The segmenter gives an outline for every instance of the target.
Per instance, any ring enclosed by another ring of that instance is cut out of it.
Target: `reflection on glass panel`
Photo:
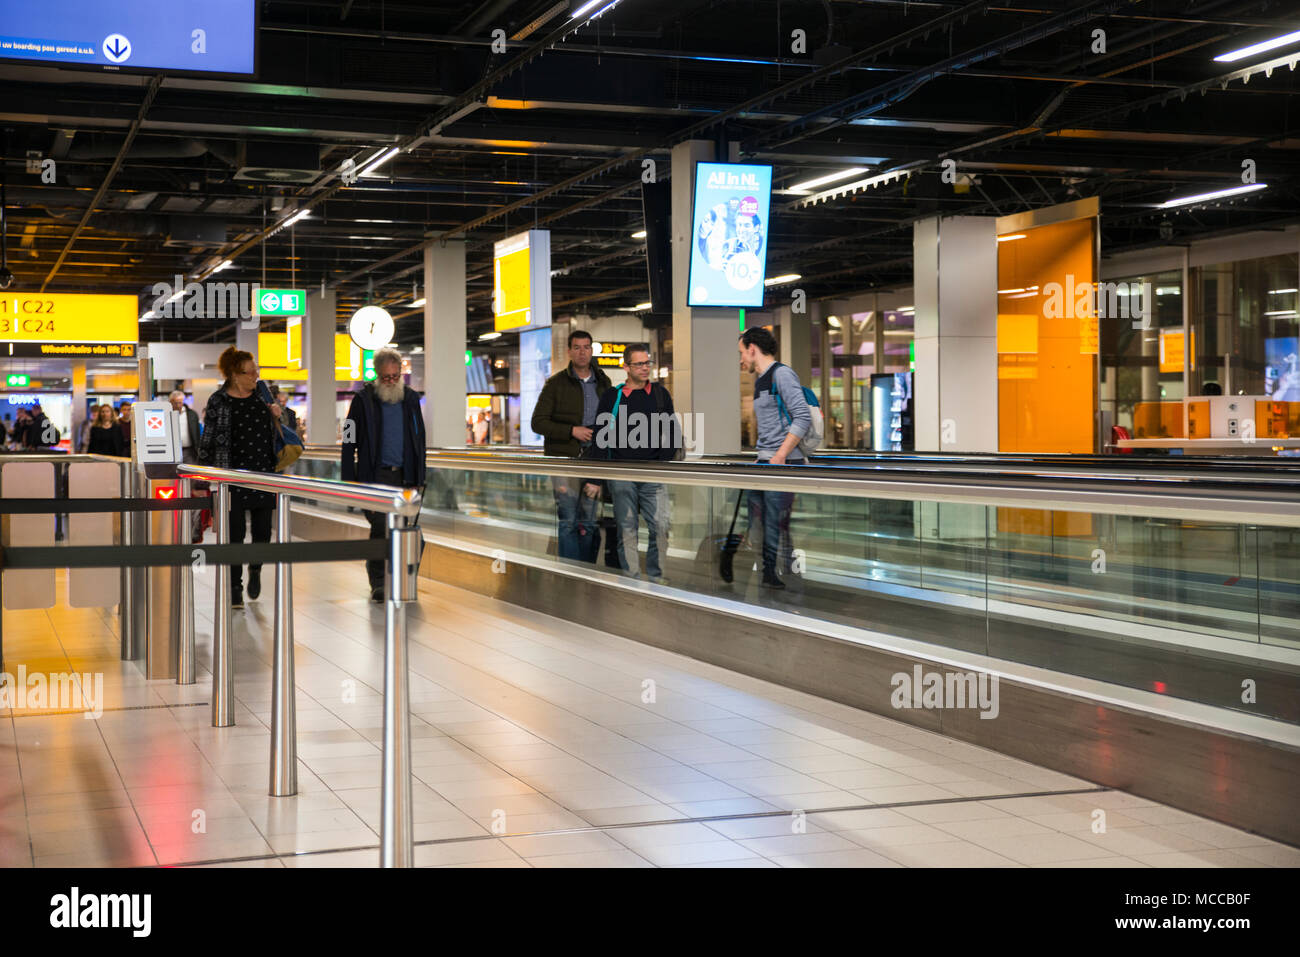
[[[1230,521],[1199,521],[827,494],[741,490],[668,482],[626,508],[627,495],[585,496],[580,482],[547,476],[432,467],[420,523],[427,536],[488,555],[501,548],[542,566],[558,561],[588,577],[656,576],[675,590],[798,615],[810,628],[825,622],[891,635],[1297,723],[1300,715],[1295,666],[1254,656],[1259,645],[1300,650],[1300,529],[1245,526]],[[338,461],[303,457],[295,472],[337,479]],[[1242,678],[1258,683],[1257,701],[1241,703]],[[634,480],[630,469],[625,486],[652,486]],[[763,583],[766,571],[784,587]]]
[[[1192,371],[1193,392],[1202,395],[1224,394],[1272,397],[1283,402],[1300,401],[1300,345],[1297,321],[1297,294],[1300,254],[1285,254],[1192,268],[1193,345],[1196,359]]]
[[[1183,437],[1183,369],[1184,365],[1182,272],[1173,271],[1126,277],[1104,283],[1101,292],[1106,298],[1098,330],[1101,353],[1100,409],[1113,426],[1123,428],[1131,438]]]

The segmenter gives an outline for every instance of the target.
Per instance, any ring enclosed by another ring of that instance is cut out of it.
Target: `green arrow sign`
[[[26,387],[30,385],[30,376],[25,374],[11,374],[7,376],[7,385],[12,387],[17,386],[22,387]]]
[[[305,314],[305,292],[301,290],[279,289],[254,289],[254,312],[261,316],[295,316]]]

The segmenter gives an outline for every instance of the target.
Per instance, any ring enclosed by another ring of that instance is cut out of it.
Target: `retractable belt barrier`
[[[416,523],[421,503],[421,490],[180,464],[169,466],[179,481],[175,498],[158,499],[131,497],[136,483],[124,473],[122,498],[76,497],[21,497],[46,488],[20,485],[14,498],[0,497],[0,516],[15,516],[9,522],[32,521],[18,516],[112,513],[121,516],[121,544],[28,545],[0,547],[0,571],[27,575],[31,570],[117,568],[136,576],[134,569],[180,567],[172,599],[178,612],[177,683],[194,683],[193,566],[213,565],[216,575],[212,655],[212,723],[215,728],[234,725],[234,672],[231,621],[230,566],[248,564],[275,564],[272,715],[269,794],[276,797],[297,794],[295,684],[293,658],[292,563],[385,559],[385,607],[384,714],[381,792],[381,867],[413,866],[413,845],[409,686],[405,604],[417,599],[422,538]],[[387,539],[291,542],[289,497],[344,504],[386,514]],[[232,485],[276,494],[277,532],[275,543],[230,543],[229,529]],[[182,514],[201,509],[213,510],[217,544],[136,544],[129,513],[173,512],[174,537],[189,534]],[[122,588],[123,654],[127,659],[127,633],[138,609],[131,609],[132,588]],[[193,481],[208,483],[212,497],[191,496]]]

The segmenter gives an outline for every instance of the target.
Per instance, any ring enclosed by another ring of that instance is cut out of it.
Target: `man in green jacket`
[[[598,403],[603,393],[611,387],[609,377],[592,361],[593,351],[592,336],[585,331],[575,330],[568,337],[569,364],[547,380],[540,394],[531,419],[532,430],[544,437],[544,454],[580,458],[592,444]],[[591,563],[595,561],[599,546],[596,517],[600,493],[599,486],[563,477],[553,477],[553,484],[558,520],[558,557]]]

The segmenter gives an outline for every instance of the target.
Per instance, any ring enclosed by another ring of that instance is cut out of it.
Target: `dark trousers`
[[[398,468],[380,467],[371,483],[396,487],[405,487],[402,470]],[[378,512],[363,511],[370,525],[369,539],[385,539],[387,535],[387,514]],[[366,561],[366,568],[371,590],[385,586],[385,560],[372,559]]]
[[[270,507],[249,509],[233,507],[229,515],[230,539],[231,544],[244,543],[247,527],[245,515],[251,515],[252,543],[267,543],[271,542],[272,518],[275,509]],[[231,565],[231,592],[242,592],[242,567],[238,565]],[[262,564],[250,564],[250,571],[260,571]]]

